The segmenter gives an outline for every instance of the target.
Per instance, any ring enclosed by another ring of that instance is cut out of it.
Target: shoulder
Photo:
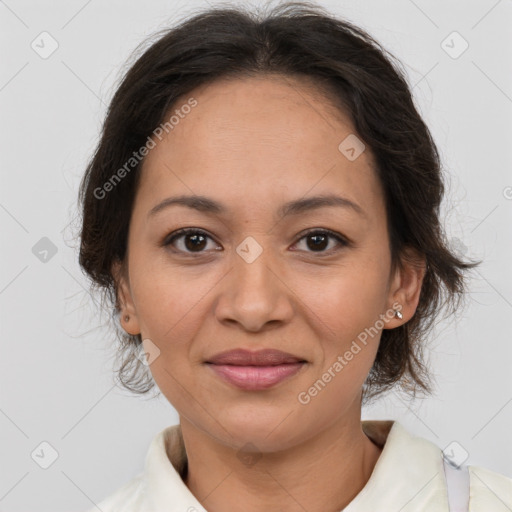
[[[494,512],[510,512],[512,509],[512,479],[502,474],[495,472],[483,467],[470,465],[468,467],[470,478],[470,510],[476,512],[492,510]]]
[[[140,507],[143,501],[144,493],[144,474],[141,473],[119,488],[92,508],[86,512],[97,512],[99,508],[103,512],[133,512],[141,510]]]
[[[172,425],[156,434],[150,444],[145,458],[144,469],[128,482],[86,512],[96,512],[100,510],[104,512],[147,512],[152,511],[156,508],[169,510],[190,502],[199,510],[200,505],[183,482],[180,472],[186,462],[186,455],[179,425]],[[183,510],[187,510],[186,505]]]
[[[414,504],[415,510],[420,510],[422,506],[435,506],[435,511],[448,511],[448,483],[443,450],[435,443],[410,431],[397,421],[373,421],[363,421],[363,429],[375,443],[383,445],[383,450],[367,485],[366,491],[361,493],[356,502],[358,507],[368,497],[372,505],[382,502],[382,497],[386,497],[394,508],[400,510],[408,503]],[[467,476],[461,478],[462,474],[458,472],[456,479],[450,478],[453,495],[464,496],[469,491],[469,512],[512,512],[512,479],[504,475],[486,468],[474,465],[466,465]],[[391,494],[388,489],[394,489]],[[467,480],[469,476],[469,487]]]

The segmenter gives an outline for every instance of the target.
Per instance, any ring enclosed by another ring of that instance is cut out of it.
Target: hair
[[[158,39],[147,48],[138,47],[142,53],[124,75],[109,105],[99,141],[80,184],[79,197],[81,219],[79,263],[91,282],[91,288],[102,292],[102,302],[108,305],[120,345],[117,373],[122,386],[135,393],[146,394],[155,384],[148,367],[136,356],[142,342],[140,335],[128,335],[119,325],[118,287],[111,268],[115,261],[125,264],[129,224],[143,160],[137,162],[105,192],[116,171],[121,171],[165,119],[176,102],[198,87],[224,78],[261,77],[274,74],[315,83],[319,93],[326,92],[333,103],[349,115],[358,136],[371,151],[384,194],[390,239],[392,270],[402,265],[408,257],[406,248],[413,248],[425,259],[426,268],[416,312],[410,320],[397,328],[383,330],[376,358],[363,387],[363,401],[396,387],[415,397],[417,392],[432,393],[431,376],[423,354],[425,342],[434,322],[446,306],[453,315],[465,294],[465,272],[482,262],[465,262],[450,248],[440,222],[440,206],[444,190],[439,154],[430,132],[416,109],[401,63],[361,28],[331,15],[322,8],[307,2],[288,2],[260,13],[239,7],[220,7],[204,10],[157,35]]]

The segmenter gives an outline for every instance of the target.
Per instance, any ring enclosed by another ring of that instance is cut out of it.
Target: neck
[[[362,432],[360,416],[350,421],[343,417],[313,437],[289,449],[250,455],[241,456],[240,451],[216,440],[183,418],[180,422],[188,460],[188,468],[185,484],[209,512],[216,512],[239,509],[242,503],[244,511],[278,510],[282,512],[321,512],[342,510],[360,492],[367,482],[382,450]]]

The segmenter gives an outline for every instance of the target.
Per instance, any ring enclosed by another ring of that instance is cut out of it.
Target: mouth
[[[225,381],[241,389],[248,390],[263,390],[272,387],[296,374],[307,364],[306,360],[278,350],[267,349],[254,352],[242,349],[238,349],[218,354],[209,359],[205,363],[216,375]]]

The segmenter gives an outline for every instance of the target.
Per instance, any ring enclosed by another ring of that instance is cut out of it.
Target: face
[[[391,273],[391,261],[384,198],[370,151],[354,144],[354,129],[349,118],[337,111],[307,83],[277,76],[219,81],[190,93],[197,102],[179,121],[146,156],[131,217],[126,268],[119,280],[123,315],[131,315],[122,325],[129,333],[141,335],[150,358],[150,369],[158,387],[183,418],[226,445],[240,446],[249,440],[265,452],[290,446],[312,437],[330,425],[360,413],[361,388],[375,358],[382,329],[397,327],[413,314],[417,299],[417,282],[409,274]],[[215,355],[235,348],[248,350],[275,349],[295,356],[299,361],[287,377],[263,388],[242,374],[246,387],[227,380],[210,363]],[[218,205],[214,208],[205,201],[195,206],[164,201],[179,196],[203,196]],[[402,308],[403,320],[392,318],[393,303]],[[318,196],[336,198],[330,205],[309,200]],[[187,103],[188,97],[175,105],[174,110]],[[284,205],[303,201],[285,210]],[[190,233],[178,233],[185,227]]]

